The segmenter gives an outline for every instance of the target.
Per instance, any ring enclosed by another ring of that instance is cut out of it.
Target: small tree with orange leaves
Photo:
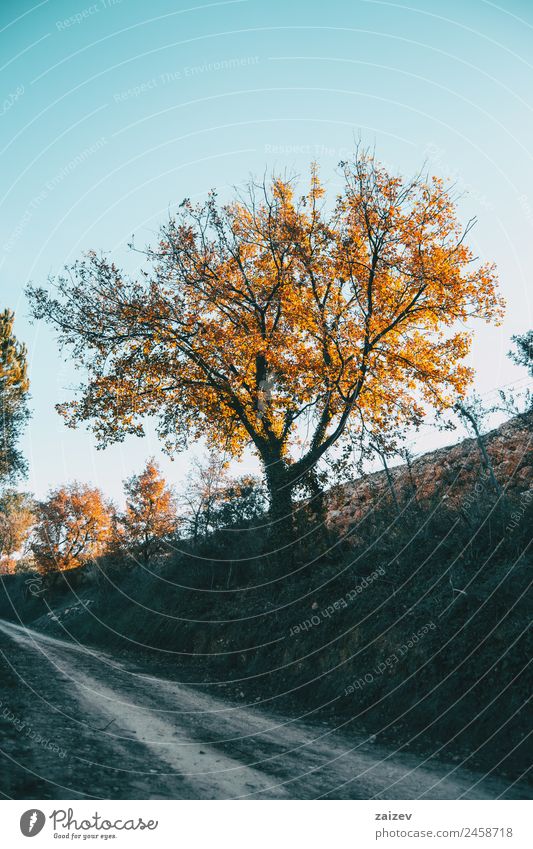
[[[170,452],[199,437],[237,457],[250,444],[262,461],[269,493],[272,524],[289,530],[294,490],[330,449],[363,425],[370,431],[384,433],[420,420],[427,403],[438,410],[452,406],[465,392],[472,375],[464,361],[471,342],[470,318],[499,319],[501,311],[494,266],[477,264],[465,240],[473,222],[461,229],[453,200],[440,179],[420,176],[407,180],[391,175],[364,151],[358,151],[352,162],[342,163],[343,188],[328,206],[315,167],[305,196],[296,197],[292,180],[274,178],[270,184],[252,184],[232,202],[220,207],[213,193],[202,206],[184,201],[179,214],[162,227],[157,245],[145,252],[150,267],[132,281],[109,259],[91,253],[56,281],[56,296],[40,288],[30,290],[35,316],[49,320],[88,372],[79,398],[60,408],[71,425],[91,421],[101,445],[143,432],[142,416],[158,416],[159,432]]]
[[[124,542],[127,548],[144,566],[148,566],[153,557],[165,549],[171,536],[176,533],[178,526],[176,500],[171,488],[167,486],[158,466],[154,460],[149,460],[141,474],[132,476],[124,483],[127,499],[125,512],[121,519],[121,523],[124,533]]]
[[[32,549],[37,566],[41,572],[47,573],[75,568],[105,553],[112,538],[113,517],[111,508],[105,501],[99,490],[82,484],[73,483],[51,492],[47,499],[37,505],[37,518],[32,545]]]

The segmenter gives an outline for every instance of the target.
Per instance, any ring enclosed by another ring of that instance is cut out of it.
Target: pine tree
[[[0,440],[0,483],[12,480],[26,471],[26,463],[18,447],[18,442],[29,415],[27,404],[29,385],[27,373],[27,354],[25,346],[17,341],[13,333],[14,315],[11,311],[6,309],[0,315],[0,415],[1,419]]]

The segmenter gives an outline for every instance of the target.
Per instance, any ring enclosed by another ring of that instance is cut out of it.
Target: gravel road
[[[65,641],[4,621],[0,621],[0,644],[4,674],[0,693],[1,745],[3,763],[1,793],[11,798],[87,798],[224,799],[228,798],[433,799],[468,799],[527,798],[528,791],[498,777],[478,774],[452,764],[394,752],[368,740],[345,737],[325,725],[308,723],[267,713],[259,706],[243,706],[225,702],[193,687],[154,675],[100,651]]]

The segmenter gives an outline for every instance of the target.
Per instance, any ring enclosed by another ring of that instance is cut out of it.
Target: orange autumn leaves
[[[50,494],[47,500],[37,506],[37,519],[32,546],[33,555],[40,570],[45,573],[75,568],[88,560],[92,560],[104,553],[113,536],[113,518],[110,506],[106,504],[99,490],[82,484],[73,483],[58,489]]]
[[[352,161],[341,164],[342,187],[329,203],[315,167],[305,194],[298,195],[294,180],[277,177],[262,185],[251,183],[229,204],[220,206],[214,193],[200,206],[185,200],[178,214],[162,227],[158,243],[146,252],[148,267],[133,281],[104,257],[91,253],[56,282],[58,294],[52,297],[42,289],[32,290],[35,315],[50,320],[88,374],[76,400],[61,407],[70,425],[90,422],[102,445],[143,431],[143,416],[154,416],[169,451],[203,437],[210,445],[237,455],[251,443],[268,471],[275,464],[291,476],[288,486],[309,470],[334,443],[361,426],[385,432],[419,420],[428,404],[440,411],[465,392],[472,374],[463,362],[471,343],[470,318],[498,321],[502,313],[494,266],[476,263],[466,240],[470,225],[463,229],[457,221],[455,204],[440,180],[419,175],[409,181],[390,174],[369,155],[359,150]]]
[[[438,179],[406,182],[392,177],[367,157],[344,166],[345,187],[331,213],[323,205],[324,190],[314,169],[307,196],[297,199],[291,182],[275,179],[270,187],[250,187],[248,195],[218,211],[213,199],[203,208],[186,207],[186,216],[170,222],[159,245],[149,254],[157,269],[152,285],[155,322],[163,340],[172,324],[174,304],[178,301],[180,327],[189,334],[180,359],[179,405],[192,412],[188,424],[197,437],[207,434],[218,445],[230,435],[235,452],[250,438],[250,430],[266,440],[290,440],[293,424],[307,404],[318,413],[328,401],[328,422],[332,425],[356,393],[359,412],[382,428],[420,413],[423,399],[440,409],[464,392],[471,375],[463,363],[472,337],[463,324],[474,315],[489,320],[499,318],[502,306],[495,293],[496,276],[493,266],[472,267],[473,258],[455,216],[454,204]],[[258,402],[266,378],[270,383],[267,401]],[[235,421],[237,406],[242,411],[240,427]],[[260,377],[258,360],[264,361]]]
[[[177,529],[178,521],[175,497],[162,476],[156,463],[151,459],[139,475],[134,475],[125,482],[126,504],[124,512],[118,512],[112,504],[104,499],[99,489],[78,483],[69,484],[51,492],[47,499],[36,506],[31,547],[37,568],[44,573],[73,569],[109,553],[126,554],[147,567],[152,558],[165,549],[169,538]]]
[[[154,556],[164,550],[167,539],[177,531],[178,524],[176,499],[172,491],[167,485],[156,463],[150,460],[141,474],[132,476],[125,482],[126,508],[120,520],[120,530],[126,548],[132,551],[146,567]]]

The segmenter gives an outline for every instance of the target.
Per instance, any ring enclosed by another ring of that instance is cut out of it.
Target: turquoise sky
[[[124,247],[134,233],[140,246],[154,238],[159,222],[186,196],[202,198],[212,186],[223,196],[251,173],[262,175],[265,169],[289,169],[303,174],[314,158],[332,191],[337,186],[336,166],[360,135],[392,169],[412,173],[426,158],[433,172],[452,178],[464,196],[460,203],[461,217],[480,219],[471,240],[480,258],[496,260],[509,310],[503,329],[479,327],[473,356],[479,390],[484,393],[525,376],[506,357],[510,334],[531,328],[533,213],[533,3],[529,1],[420,0],[410,3],[324,0],[237,0],[209,3],[163,0],[43,0],[2,0],[0,7],[1,68],[0,133],[0,267],[1,303],[17,310],[17,333],[30,347],[33,417],[24,446],[32,467],[28,486],[40,496],[51,486],[72,478],[91,481],[118,498],[123,477],[139,469],[147,455],[161,456],[152,436],[96,452],[90,433],[67,430],[53,408],[77,378],[70,364],[61,359],[49,329],[30,325],[23,291],[27,281],[42,282],[89,248],[104,249],[133,270],[134,264]],[[189,461],[184,456],[172,464],[162,461],[170,478],[179,485]],[[431,438],[417,443],[418,450],[431,446]]]

